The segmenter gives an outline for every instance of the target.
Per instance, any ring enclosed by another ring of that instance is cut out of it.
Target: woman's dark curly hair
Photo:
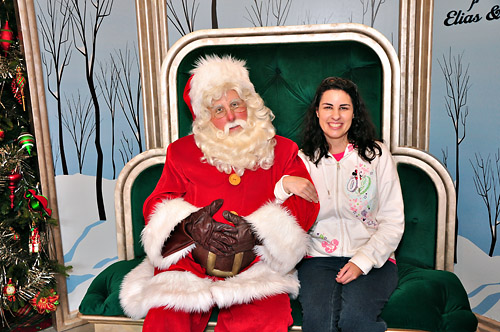
[[[353,117],[351,126],[348,132],[348,141],[357,147],[359,156],[370,163],[377,155],[382,155],[382,150],[376,139],[375,127],[369,116],[369,114],[355,84],[351,81],[347,79],[336,77],[328,77],[323,80],[317,89],[315,96],[307,111],[305,118],[302,135],[302,150],[314,164],[318,165],[320,159],[324,157],[328,157],[329,145],[321,128],[319,122],[316,112],[319,106],[320,101],[325,91],[332,90],[341,90],[347,93],[351,98],[353,105]]]

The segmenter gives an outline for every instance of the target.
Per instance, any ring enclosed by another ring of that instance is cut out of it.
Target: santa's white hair
[[[207,106],[206,102],[210,103],[214,95],[214,91],[219,92],[221,86],[229,84],[236,86],[245,91],[255,93],[254,85],[251,83],[245,61],[234,58],[228,55],[222,56],[212,55],[208,55],[198,59],[195,64],[195,68],[191,70],[192,77],[190,81],[189,93],[189,97],[193,113],[197,118]]]

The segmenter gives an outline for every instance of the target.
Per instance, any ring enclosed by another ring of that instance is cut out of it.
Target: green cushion
[[[119,297],[120,287],[124,276],[139,264],[144,258],[137,258],[129,261],[119,261],[112,264],[100,273],[91,283],[79,307],[79,312],[86,315],[122,316],[125,315],[120,305]]]
[[[293,323],[294,326],[302,326],[302,308],[301,304],[298,299],[294,299],[296,300],[291,300],[292,313]]]
[[[399,284],[386,305],[381,315],[390,328],[416,329],[439,332],[443,331],[468,332],[475,331],[477,324],[477,319],[471,311],[466,292],[457,276],[453,272],[420,268],[411,265],[398,263],[399,275]]]

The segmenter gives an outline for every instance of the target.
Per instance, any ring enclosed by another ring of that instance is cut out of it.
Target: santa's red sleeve
[[[309,241],[307,232],[314,223],[319,211],[319,204],[311,202],[294,195],[281,204],[274,202],[266,204],[250,215],[246,217],[263,245],[256,247],[256,252],[270,267],[280,273],[286,273],[293,269],[306,253]],[[304,177],[312,181],[308,172],[298,154],[298,149],[296,144],[286,139],[282,138],[278,143],[275,152],[275,167],[280,167],[281,175],[290,175]]]
[[[182,170],[172,157],[176,153],[172,153],[173,144],[170,144],[167,150],[165,165],[161,176],[157,185],[152,193],[146,200],[143,207],[143,214],[146,225],[141,234],[141,240],[145,251],[149,259],[156,268],[165,269],[178,261],[185,256],[193,249],[194,245],[192,242],[184,248],[166,257],[162,257],[162,249],[166,240],[169,238],[176,225],[191,214],[199,209],[182,198],[186,191],[185,187],[186,179],[184,178]]]

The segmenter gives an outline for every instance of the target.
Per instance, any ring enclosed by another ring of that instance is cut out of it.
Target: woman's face
[[[316,113],[319,119],[319,123],[330,147],[330,153],[338,153],[343,152],[348,143],[348,139],[347,135],[352,123],[353,115],[353,104],[349,94],[342,90],[326,90],[323,94],[320,100]]]

